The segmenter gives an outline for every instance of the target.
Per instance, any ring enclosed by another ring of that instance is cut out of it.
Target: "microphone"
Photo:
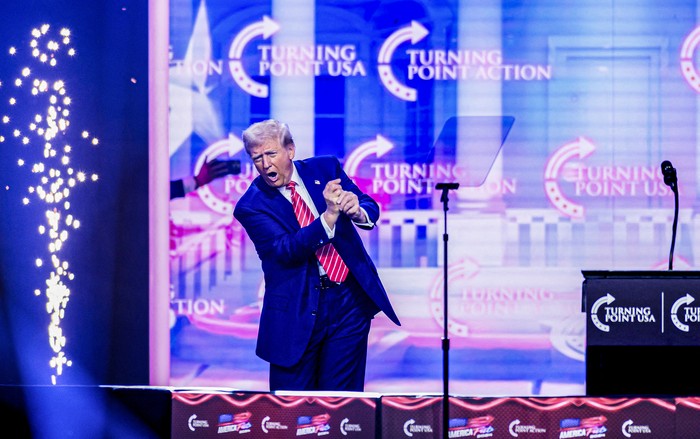
[[[670,187],[674,192],[677,191],[677,174],[676,170],[673,166],[670,161],[664,160],[661,164],[661,169],[664,179],[664,183]]]
[[[459,183],[454,182],[452,183],[446,183],[442,182],[444,183],[437,183],[435,187],[438,190],[455,190],[459,188]]]
[[[674,215],[672,229],[672,236],[669,257],[668,269],[673,271],[673,257],[676,239],[679,207],[679,200],[677,184],[677,173],[670,161],[664,160],[661,164],[661,169],[664,179],[664,183],[670,187],[674,194]]]

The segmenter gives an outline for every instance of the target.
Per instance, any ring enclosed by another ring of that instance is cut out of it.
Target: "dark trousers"
[[[370,300],[350,274],[347,280],[339,285],[321,289],[315,324],[309,344],[300,361],[292,367],[283,367],[270,364],[270,390],[314,390],[337,391],[362,391],[364,387],[368,338],[372,316]]]

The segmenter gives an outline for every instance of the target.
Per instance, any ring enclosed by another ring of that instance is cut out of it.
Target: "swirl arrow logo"
[[[592,307],[591,312],[591,319],[594,325],[600,330],[604,332],[610,332],[610,326],[602,323],[599,319],[597,315],[598,309],[603,305],[609,305],[615,301],[614,297],[608,293],[604,296],[595,301]]]
[[[395,146],[389,140],[378,134],[375,139],[362,144],[351,153],[347,158],[344,165],[344,170],[348,176],[352,177],[356,176],[360,165],[363,160],[368,157],[374,155],[378,158],[382,157],[391,150]]]
[[[407,101],[417,101],[417,90],[407,86],[398,81],[393,72],[390,65],[393,54],[398,47],[405,42],[410,41],[412,45],[420,41],[428,35],[429,31],[418,22],[412,20],[411,25],[398,30],[389,36],[382,45],[378,58],[378,70],[381,82],[389,92],[398,98]]]
[[[692,303],[695,299],[691,295],[687,294],[674,302],[671,311],[671,318],[674,325],[680,330],[685,332],[689,332],[689,325],[685,324],[681,322],[677,315],[678,311],[681,306],[686,306]]]
[[[430,292],[429,300],[431,313],[434,319],[440,326],[444,328],[444,302],[443,298],[444,290],[444,275],[441,273],[433,282]],[[480,266],[474,261],[470,259],[464,259],[450,265],[447,273],[450,285],[461,282],[475,277],[480,271]],[[448,332],[458,337],[467,337],[469,333],[469,329],[466,323],[458,320],[454,315],[449,315],[447,324]]]
[[[627,431],[630,426],[633,425],[633,421],[630,419],[626,421],[625,421],[622,426],[622,432],[626,438],[627,437],[630,438],[631,436],[631,434]]]
[[[700,92],[700,76],[695,68],[694,61],[694,52],[700,42],[700,27],[697,27],[686,37],[683,43],[680,55],[680,61],[682,73],[686,81],[696,92]]]
[[[514,437],[518,437],[518,433],[515,431],[515,427],[520,424],[521,421],[519,419],[513,420],[509,426],[509,431],[510,435]]]
[[[265,39],[269,39],[274,34],[281,29],[275,21],[264,15],[262,20],[247,26],[236,35],[231,44],[229,50],[229,69],[232,77],[239,87],[244,91],[252,96],[264,98],[268,97],[269,93],[269,89],[267,85],[252,80],[243,67],[242,62],[243,51],[249,42],[255,38],[261,36]]]
[[[229,159],[244,149],[243,141],[231,133],[228,138],[216,142],[210,145],[199,155],[194,168],[194,175],[198,175],[205,161],[209,162],[223,154],[227,154]],[[232,202],[221,199],[215,195],[208,185],[197,188],[197,193],[202,200],[208,207],[214,211],[224,215],[232,215],[234,207]]]
[[[580,137],[574,141],[564,145],[552,154],[547,163],[545,171],[545,191],[546,195],[557,210],[566,215],[573,218],[582,218],[584,214],[584,206],[573,202],[566,197],[561,190],[558,180],[565,165],[569,160],[576,158],[583,159],[592,154],[596,150],[595,145],[583,137]]]
[[[411,437],[413,436],[413,434],[410,430],[410,426],[416,423],[414,419],[410,419],[404,423],[403,430],[406,436]]]

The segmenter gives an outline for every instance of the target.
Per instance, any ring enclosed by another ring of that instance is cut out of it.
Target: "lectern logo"
[[[685,322],[700,322],[700,308],[696,307],[687,306],[694,302],[694,297],[689,294],[687,294],[675,301],[671,309],[671,319],[675,327],[684,332],[689,332],[690,328]],[[681,317],[679,317],[679,311],[681,307],[684,307],[685,313],[681,313]],[[680,321],[682,317],[683,321]]]
[[[656,323],[656,317],[650,307],[626,306],[618,306],[614,307],[610,306],[616,299],[609,293],[595,301],[591,309],[591,320],[596,327],[601,331],[606,332],[610,332],[610,327],[607,323]],[[604,316],[602,322],[598,314],[599,309],[604,306]]]
[[[595,301],[591,309],[591,319],[594,325],[600,330],[604,332],[609,332],[610,330],[609,325],[603,324],[600,320],[597,314],[599,308],[603,305],[608,305],[614,302],[615,298],[608,293],[606,296],[602,297]]]

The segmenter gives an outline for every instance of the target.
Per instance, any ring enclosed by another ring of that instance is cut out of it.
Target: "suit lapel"
[[[326,182],[322,180],[320,175],[311,168],[309,168],[302,160],[294,163],[295,164],[300,177],[302,179],[307,191],[312,199],[317,211],[321,214],[326,210],[326,203],[323,194]]]
[[[291,203],[275,188],[271,187],[264,182],[261,177],[257,177],[254,181],[254,183],[258,188],[263,196],[259,197],[260,201],[269,207],[268,211],[273,215],[279,218],[284,223],[288,225],[293,229],[299,229],[299,224],[294,212]]]
[[[294,229],[298,229],[299,225],[291,204],[277,189],[269,186],[258,176],[253,182],[258,188],[262,194],[260,201],[268,205],[271,213]],[[296,161],[294,164],[319,214],[323,213],[326,209],[326,203],[322,193],[326,183],[323,179],[321,175],[301,161]]]

